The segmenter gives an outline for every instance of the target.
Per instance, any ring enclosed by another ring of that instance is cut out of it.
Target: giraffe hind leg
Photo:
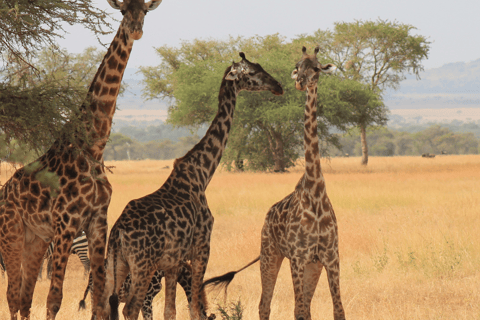
[[[123,310],[123,314],[125,319],[134,320],[138,319],[139,313],[144,304],[145,297],[147,293],[154,271],[150,271],[148,267],[142,268],[144,269],[134,268],[131,269],[131,286],[128,294],[126,300],[125,306]]]
[[[345,314],[341,300],[340,289],[340,273],[339,264],[338,260],[328,266],[326,266],[326,270],[328,279],[329,286],[333,304],[334,310],[334,320],[345,320]]]
[[[176,294],[177,274],[178,276],[177,268],[173,268],[169,270],[166,270],[164,274],[165,278],[165,298],[164,319],[167,320],[176,319],[176,309],[175,300]]]
[[[153,318],[152,303],[155,296],[161,291],[162,287],[161,280],[163,277],[163,273],[161,270],[157,270],[152,278],[151,282],[150,283],[141,309],[144,320],[153,320]]]
[[[261,278],[262,289],[261,300],[259,306],[259,315],[261,320],[268,320],[270,316],[271,309],[270,308],[274,290],[279,271],[284,258],[279,252],[272,247],[267,247],[262,240],[262,245],[260,262]]]
[[[109,243],[108,258],[106,265],[107,270],[106,275],[105,288],[99,306],[101,312],[104,318],[110,315],[110,319],[118,319],[118,302],[125,302],[124,297],[130,292],[130,281],[131,275],[128,263],[124,259],[121,250],[120,242],[118,238],[114,239],[112,235]]]

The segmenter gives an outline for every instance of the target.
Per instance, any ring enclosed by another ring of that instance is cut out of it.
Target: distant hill
[[[396,91],[390,90],[387,91],[384,98],[387,105],[390,109],[425,109],[430,108],[434,109],[453,108],[480,108],[480,59],[467,63],[463,62],[450,63],[438,68],[428,69],[421,73],[421,80],[416,80],[415,76],[407,76],[407,79],[401,82],[400,89]]]

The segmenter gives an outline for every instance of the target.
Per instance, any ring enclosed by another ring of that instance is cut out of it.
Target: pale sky
[[[480,58],[480,0],[437,1],[415,0],[392,1],[386,0],[366,0],[362,1],[346,0],[329,1],[311,0],[248,0],[237,1],[221,0],[164,0],[157,9],[148,13],[145,19],[144,34],[141,40],[136,41],[127,68],[137,68],[141,66],[157,65],[160,61],[153,48],[164,45],[175,46],[182,40],[192,40],[196,38],[208,38],[225,39],[230,35],[252,36],[257,35],[263,36],[276,33],[291,38],[303,33],[310,34],[319,29],[333,29],[334,22],[352,22],[356,20],[374,20],[378,18],[413,25],[418,29],[414,33],[428,37],[432,43],[428,60],[424,61],[425,68],[436,68],[451,62],[468,62]],[[73,53],[78,53],[88,46],[98,46],[94,35],[80,27],[67,28],[69,33],[60,41],[60,45]],[[121,13],[111,8],[105,0],[96,0],[97,7],[108,10],[117,19],[121,19]],[[111,34],[101,39],[106,43],[110,43],[115,34]],[[113,22],[116,31],[120,22]]]

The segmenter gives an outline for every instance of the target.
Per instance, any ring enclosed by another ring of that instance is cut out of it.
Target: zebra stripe
[[[82,234],[78,237],[74,239],[71,249],[70,254],[77,254],[84,267],[84,277],[86,278],[90,270],[90,261],[88,257],[88,243],[87,238],[84,232],[82,230]],[[54,249],[54,245],[52,241],[46,251],[44,255],[44,260],[47,260],[47,278],[51,280],[52,268],[52,257]],[[40,267],[38,278],[40,281],[42,278],[43,262]]]

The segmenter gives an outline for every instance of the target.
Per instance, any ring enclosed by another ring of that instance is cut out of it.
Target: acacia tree
[[[19,59],[31,67],[35,65],[32,61],[41,49],[56,45],[56,38],[65,36],[64,23],[71,25],[79,24],[93,32],[96,36],[111,33],[110,20],[106,12],[95,7],[93,0],[78,0],[74,1],[52,0],[1,0],[0,5],[0,58],[3,64]]]
[[[77,98],[84,88],[86,82],[92,79],[89,67],[80,71],[87,77],[82,79],[74,79],[75,73],[70,73],[65,68],[62,80],[60,66],[71,67],[71,62],[65,57],[65,53],[57,47],[56,40],[65,35],[64,25],[79,24],[90,30],[97,36],[111,32],[110,19],[105,11],[95,8],[93,0],[64,1],[60,0],[1,0],[0,5],[0,130],[4,133],[2,141],[6,145],[15,140],[31,149],[41,149],[49,141],[58,137],[60,127],[78,111],[79,103]],[[47,56],[62,64],[48,66]],[[86,61],[88,66],[98,63],[98,59]],[[54,68],[56,77],[50,76]]]
[[[106,146],[107,148],[111,148],[113,152],[113,160],[118,160],[117,153],[117,148],[133,143],[133,141],[131,138],[124,135],[120,133],[112,133],[109,138],[109,140]]]
[[[14,149],[21,146],[26,150],[33,150],[40,152],[51,145],[53,139],[59,136],[66,121],[72,122],[71,128],[76,132],[69,132],[65,134],[72,134],[81,135],[80,129],[81,114],[77,109],[85,99],[89,84],[95,73],[104,53],[94,48],[88,48],[79,54],[70,54],[64,50],[49,47],[39,51],[35,60],[36,70],[27,66],[21,61],[9,64],[2,74],[5,82],[0,84],[0,128],[2,132],[1,139],[5,146],[0,153],[0,157],[13,161],[21,160],[18,156],[10,160],[9,155],[15,154]]]
[[[318,92],[320,106],[319,110],[324,110],[325,116],[338,127],[348,131],[354,131],[356,125],[360,124],[373,125],[371,124],[386,125],[388,112],[380,96],[373,91],[366,85],[358,81],[339,77],[328,77],[323,83]],[[363,148],[363,142],[367,143],[365,131],[361,131],[362,151],[362,155],[369,155]]]
[[[145,67],[141,69],[144,76],[146,88],[145,93],[148,98],[171,98],[170,102],[168,122],[178,126],[196,126],[210,122],[215,115],[218,105],[218,91],[224,71],[234,60],[238,60],[238,51],[245,51],[248,60],[258,63],[274,77],[282,83],[285,92],[283,96],[273,96],[269,91],[239,96],[229,143],[222,160],[228,164],[235,162],[238,166],[244,160],[248,160],[248,169],[261,170],[271,169],[280,173],[292,165],[302,151],[304,94],[295,89],[290,76],[302,48],[286,42],[284,38],[277,34],[268,36],[245,38],[241,37],[233,38],[224,41],[214,40],[195,40],[191,42],[183,42],[178,49],[166,46],[156,49],[163,61],[156,67]]]
[[[422,60],[427,59],[430,47],[430,43],[425,36],[411,34],[417,29],[410,25],[380,19],[376,21],[357,21],[349,23],[343,22],[336,23],[333,31],[316,31],[313,36],[302,36],[301,39],[319,43],[325,54],[333,60],[341,74],[345,78],[363,82],[374,94],[381,95],[386,88],[398,89],[400,82],[405,79],[406,73],[414,74],[419,78],[420,72],[424,70]],[[368,165],[368,151],[366,133],[367,127],[375,124],[380,125],[385,121],[387,114],[387,109],[383,104],[370,107],[358,109],[353,124],[359,128],[361,133],[362,155],[362,165]]]

